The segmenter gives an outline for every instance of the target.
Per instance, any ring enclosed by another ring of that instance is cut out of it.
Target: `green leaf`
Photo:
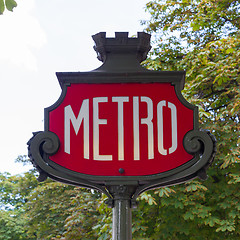
[[[218,219],[214,217],[209,217],[211,218],[208,218],[204,221],[206,225],[210,225],[208,226],[212,227],[217,223],[219,223],[219,220]]]
[[[230,48],[226,50],[226,52],[227,54],[235,52],[234,51],[234,49],[232,48]]]
[[[13,0],[5,0],[6,7],[9,11],[13,11],[13,8],[17,6],[17,3]]]
[[[228,221],[224,220],[220,222],[221,227],[218,228],[217,227],[216,232],[220,232],[220,231],[224,232],[227,231],[231,232],[235,230],[234,223],[233,221]]]
[[[154,193],[158,193],[160,197],[163,197],[165,194],[168,198],[170,194],[170,193],[174,193],[176,192],[172,189],[168,187],[164,187],[162,188],[161,188],[157,191]]]
[[[193,30],[194,31],[195,31],[199,30],[200,26],[197,24],[192,24],[191,26]]]
[[[240,176],[237,174],[232,174],[228,175],[232,178],[228,183],[231,184],[235,184],[240,182]]]
[[[193,220],[194,218],[194,214],[193,216],[192,212],[188,212],[183,215],[183,216],[185,220],[190,220],[188,219]]]
[[[0,14],[4,14],[3,13],[5,9],[4,1],[2,0],[0,0]]]

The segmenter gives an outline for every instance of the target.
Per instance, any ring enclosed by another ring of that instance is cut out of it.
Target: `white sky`
[[[107,37],[114,37],[114,32],[121,31],[129,32],[129,35],[136,35],[138,31],[143,31],[143,26],[140,25],[140,20],[149,19],[144,10],[147,0],[93,0],[89,1],[75,0],[17,0],[18,6],[13,13],[6,11],[0,17],[0,81],[1,85],[0,102],[1,109],[0,120],[0,172],[9,172],[13,174],[21,173],[27,169],[27,168],[13,162],[19,155],[27,155],[27,142],[32,136],[32,132],[43,130],[44,108],[53,104],[58,98],[61,92],[54,72],[83,71],[89,71],[94,69],[102,64],[97,60],[96,54],[93,48],[94,43],[91,36],[99,32],[107,32]]]

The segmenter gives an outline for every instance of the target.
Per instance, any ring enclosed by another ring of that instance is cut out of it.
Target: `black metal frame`
[[[90,72],[79,72],[57,73],[57,75],[62,91],[60,98],[51,106],[45,109],[45,131],[35,133],[28,143],[29,151],[29,156],[33,163],[40,173],[39,180],[42,181],[49,177],[57,181],[82,187],[95,189],[100,191],[108,196],[110,205],[113,206],[113,199],[120,194],[119,185],[124,188],[131,189],[131,195],[127,194],[131,201],[131,206],[134,206],[138,195],[147,190],[182,183],[198,177],[202,179],[206,179],[206,170],[213,160],[215,153],[216,145],[213,136],[207,132],[199,130],[198,121],[198,108],[185,100],[180,92],[184,88],[185,72],[181,71],[165,72],[150,71],[143,68],[138,63],[145,59],[145,57],[150,48],[149,42],[150,36],[144,33],[139,33],[137,38],[127,38],[126,33],[116,33],[116,38],[111,39],[107,39],[104,33],[99,33],[92,37],[96,44],[95,49],[98,53],[98,58],[105,63],[99,68]],[[174,86],[176,94],[181,103],[188,108],[193,110],[194,114],[194,128],[186,134],[183,141],[183,145],[186,151],[194,156],[192,159],[186,163],[172,170],[162,173],[145,176],[96,176],[78,173],[65,168],[51,161],[49,157],[57,152],[60,144],[57,135],[49,131],[49,113],[60,105],[64,99],[67,92],[67,88],[72,84],[83,84],[81,83],[94,84],[139,83],[143,84],[154,83],[170,83]],[[127,67],[123,59],[127,61]]]
[[[74,185],[96,189],[101,191],[110,197],[109,193],[107,190],[108,186],[117,185],[133,185],[138,187],[133,197],[134,200],[141,193],[149,189],[169,185],[182,183],[197,177],[203,178],[203,170],[209,165],[213,158],[214,141],[210,135],[206,132],[198,130],[198,111],[197,107],[192,105],[185,100],[182,95],[180,89],[183,84],[184,76],[184,72],[149,72],[145,74],[132,73],[130,79],[125,75],[125,83],[141,83],[145,84],[154,82],[163,83],[169,82],[175,86],[175,91],[178,98],[184,106],[188,107],[194,111],[194,129],[186,134],[184,138],[183,145],[186,151],[194,156],[190,161],[172,170],[162,173],[144,176],[96,176],[84,174],[72,171],[61,166],[55,163],[48,157],[56,153],[59,147],[59,140],[55,133],[49,132],[49,124],[48,119],[49,113],[60,105],[64,99],[67,91],[67,87],[72,83],[78,84],[85,83],[93,84],[106,83],[122,83],[122,74],[108,73],[100,74],[104,80],[99,80],[99,75],[91,72],[87,73],[57,73],[58,78],[62,89],[62,93],[58,101],[51,106],[45,109],[45,131],[36,133],[29,143],[29,150],[31,158],[34,163],[40,171],[40,179],[44,175],[61,182]]]

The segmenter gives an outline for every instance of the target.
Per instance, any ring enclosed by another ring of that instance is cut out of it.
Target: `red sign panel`
[[[120,83],[98,84],[72,83],[67,89],[66,95],[59,105],[49,112],[49,131],[54,132],[58,137],[60,141],[60,147],[57,153],[50,157],[52,161],[65,168],[79,173],[100,176],[138,176],[151,175],[165,172],[178,167],[191,160],[193,156],[187,153],[183,146],[183,139],[186,133],[193,129],[193,109],[189,109],[180,102],[175,92],[174,86],[169,83]]]

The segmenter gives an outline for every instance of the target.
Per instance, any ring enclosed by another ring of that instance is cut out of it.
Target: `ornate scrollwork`
[[[181,171],[167,177],[159,179],[148,184],[143,185],[138,187],[134,195],[133,196],[132,201],[136,201],[136,198],[143,192],[150,189],[156,188],[173,185],[183,183],[198,177],[203,180],[206,180],[207,177],[206,170],[212,162],[214,158],[216,151],[216,140],[213,135],[210,134],[210,132],[206,131],[193,130],[188,132],[185,136],[183,141],[183,145],[186,151],[191,154],[195,155],[193,159],[193,164],[187,168]]]
[[[40,131],[42,132],[37,132],[33,133],[33,137],[28,141],[28,154],[33,164],[37,169],[39,173],[38,181],[42,182],[43,181],[48,177],[48,175],[43,169],[45,168],[43,167],[46,163],[43,159],[45,154],[51,155],[55,154],[58,150],[60,144],[57,135],[51,132],[46,132]]]
[[[53,155],[54,154],[58,151],[60,144],[59,139],[55,133],[47,131],[43,131],[45,132],[39,132],[33,133],[34,136],[32,137],[28,143],[30,152],[32,153],[34,152],[33,149],[34,147],[36,151],[38,149],[41,153],[45,153],[49,155]]]
[[[199,170],[197,171],[197,175],[200,179],[205,180],[207,179],[206,169],[209,167],[213,160],[215,156],[216,150],[216,140],[214,136],[208,131],[204,130],[205,131],[198,131],[194,130],[187,133],[184,138],[183,144],[186,151],[191,154],[195,153],[200,155],[200,160],[202,161],[198,161],[198,166]]]
[[[192,154],[199,152],[202,150],[202,146],[203,147],[201,139],[202,139],[199,133],[199,131],[189,131],[185,136],[183,142],[185,150],[189,153]]]
[[[191,154],[199,154],[201,158],[201,159],[205,159],[207,160],[203,161],[204,163],[207,161],[209,164],[211,163],[215,155],[216,151],[216,141],[213,135],[212,135],[207,131],[203,131],[193,130],[188,132],[185,136],[183,141],[183,145],[186,151]]]
[[[44,181],[49,177],[54,180],[71,185],[94,189],[99,191],[107,195],[110,200],[112,197],[105,188],[105,187],[95,183],[71,175],[66,172],[57,170],[50,164],[49,156],[54,155],[58,151],[60,144],[58,136],[55,133],[47,131],[37,132],[33,133],[33,137],[28,141],[28,155],[34,166],[38,170],[39,174],[38,181]]]

